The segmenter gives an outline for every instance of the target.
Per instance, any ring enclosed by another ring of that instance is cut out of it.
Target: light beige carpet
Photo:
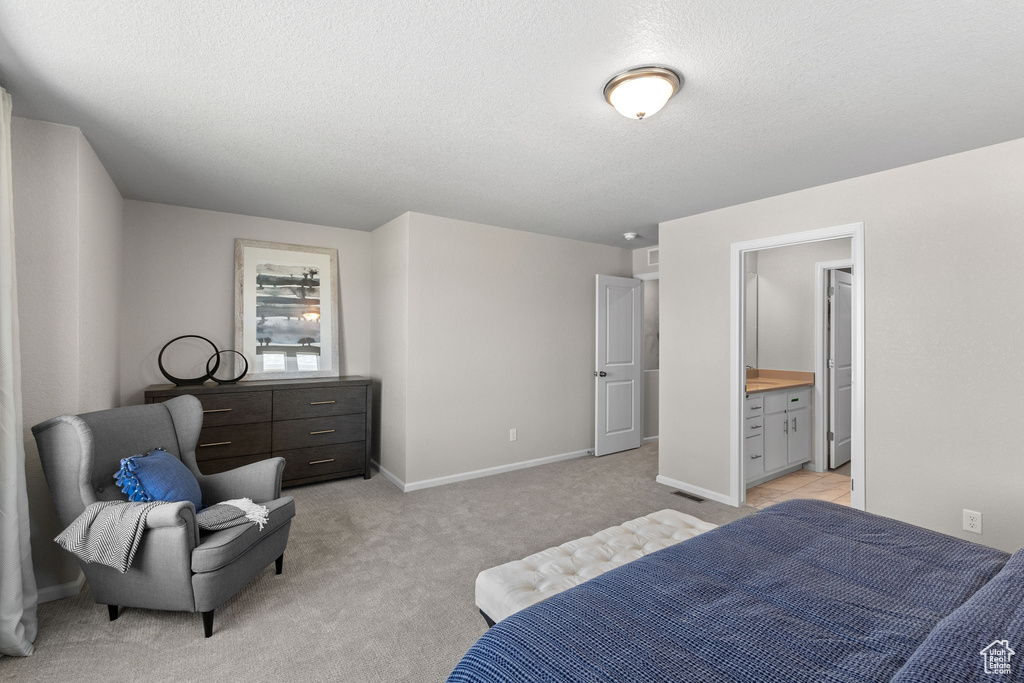
[[[204,640],[200,615],[125,608],[117,622],[108,622],[106,609],[93,603],[87,587],[80,595],[40,606],[36,653],[31,658],[0,658],[0,681],[166,681],[170,682],[269,681],[442,681],[486,627],[474,604],[474,583],[477,572],[660,509],[673,508],[719,525],[753,512],[708,501],[699,504],[673,494],[670,488],[657,484],[657,443],[636,450],[597,458],[587,457],[404,494],[376,472],[370,482],[359,478],[286,489],[296,500],[297,509],[282,575],[275,577],[272,566],[216,613],[214,637]]]

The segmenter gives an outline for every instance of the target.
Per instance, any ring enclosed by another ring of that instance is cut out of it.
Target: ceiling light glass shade
[[[680,77],[672,70],[659,67],[641,67],[624,72],[611,79],[605,86],[604,93],[606,100],[620,113],[628,118],[642,119],[657,113],[678,90],[681,82]]]

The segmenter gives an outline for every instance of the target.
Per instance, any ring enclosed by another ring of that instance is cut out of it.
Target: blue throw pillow
[[[202,509],[201,491],[195,476],[179,459],[162,449],[157,448],[144,455],[135,455],[121,460],[121,469],[113,476],[123,493],[127,494],[129,501],[140,502],[163,501],[191,501],[197,510]]]

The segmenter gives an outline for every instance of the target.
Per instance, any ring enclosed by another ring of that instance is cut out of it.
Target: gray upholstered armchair
[[[108,605],[110,621],[118,617],[118,606],[180,611],[202,612],[206,638],[212,635],[214,611],[276,559],[276,571],[280,575],[294,508],[292,497],[280,497],[284,459],[273,458],[214,475],[201,475],[196,463],[195,450],[203,419],[200,401],[192,396],[181,396],[163,403],[112,409],[75,416],[64,415],[33,426],[42,465],[61,523],[66,527],[93,502],[127,500],[113,480],[121,459],[160,447],[181,459],[197,477],[205,504],[246,497],[269,508],[269,522],[262,530],[251,524],[201,534],[192,502],[178,502],[155,507],[147,517],[145,533],[127,574],[101,564],[80,562],[96,603]]]

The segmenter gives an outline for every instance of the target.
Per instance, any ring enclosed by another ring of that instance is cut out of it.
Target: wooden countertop
[[[775,370],[755,369],[747,370],[746,389],[747,394],[810,386],[814,386],[814,372],[808,372]]]

